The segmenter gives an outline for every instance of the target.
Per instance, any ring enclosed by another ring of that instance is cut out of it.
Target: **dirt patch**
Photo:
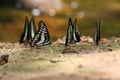
[[[18,43],[13,44],[11,43],[0,43],[0,55],[7,54],[9,55],[9,58],[8,63],[5,64],[0,66],[0,79],[3,80],[81,80],[79,79],[86,80],[107,80],[105,79],[111,80],[120,79],[120,74],[119,70],[120,66],[120,44],[119,46],[120,41],[119,38],[112,38],[110,39],[101,41],[100,45],[95,47],[94,42],[88,42],[90,41],[85,42],[81,42],[74,45],[74,44],[68,46],[67,49],[69,49],[67,52],[71,54],[64,53],[66,54],[62,54],[63,52],[66,48],[63,44],[58,42],[50,46],[39,47],[31,48],[29,46],[25,46],[21,45]],[[77,53],[73,51],[73,50],[77,51]]]

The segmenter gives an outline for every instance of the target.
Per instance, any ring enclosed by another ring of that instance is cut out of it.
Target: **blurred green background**
[[[0,0],[0,41],[9,42],[15,42],[19,41],[21,33],[23,32],[24,26],[24,20],[27,15],[29,18],[30,19],[33,15],[35,18],[35,23],[37,28],[39,20],[41,20],[45,21],[49,31],[51,38],[52,41],[54,41],[65,36],[66,34],[67,29],[68,25],[68,17],[72,17],[74,21],[75,17],[76,18],[78,19],[78,23],[79,29],[82,35],[87,36],[92,36],[93,34],[94,26],[94,22],[100,18],[101,18],[101,31],[102,37],[111,37],[116,36],[114,37],[119,37],[120,33],[120,0]]]

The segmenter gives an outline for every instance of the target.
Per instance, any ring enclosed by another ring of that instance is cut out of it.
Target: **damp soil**
[[[120,79],[120,74],[119,70],[120,66],[120,38],[108,38],[110,39],[103,38],[97,47],[94,42],[90,40],[93,38],[83,37],[85,38],[82,38],[81,42],[74,44],[69,44],[66,48],[64,44],[64,39],[62,39],[52,43],[51,45],[39,47],[30,47],[29,45],[25,46],[18,43],[5,43],[1,42],[0,45],[0,56],[5,55],[9,55],[8,60],[9,61],[5,63],[0,65],[0,80],[81,80],[79,79],[84,80],[103,80],[107,79],[109,80]],[[2,62],[2,59],[0,59],[0,62]]]

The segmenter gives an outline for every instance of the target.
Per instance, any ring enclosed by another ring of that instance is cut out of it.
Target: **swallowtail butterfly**
[[[34,17],[32,17],[30,21],[28,32],[29,40],[30,44],[34,38],[36,33],[35,22]]]
[[[94,35],[93,39],[96,45],[99,45],[100,39],[100,18],[98,22],[96,20],[95,25]]]
[[[25,20],[24,30],[21,36],[20,43],[29,43],[28,35],[29,23],[28,17],[26,17]]]
[[[76,38],[76,42],[80,42],[80,34],[77,23],[77,19],[75,19],[74,24],[75,32],[76,36],[75,34]]]
[[[76,18],[73,26],[72,19],[70,17],[68,23],[68,28],[67,32],[65,45],[66,45],[67,47],[68,43],[72,43],[72,44],[80,41],[80,34],[78,30],[77,31],[78,28],[76,24],[77,24],[77,20]]]
[[[37,33],[37,34],[32,42],[31,46],[40,46],[47,45],[51,43],[50,40],[49,34],[46,24],[42,21],[39,22],[39,27]]]

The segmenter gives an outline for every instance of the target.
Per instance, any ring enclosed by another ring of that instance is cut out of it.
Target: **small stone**
[[[8,61],[9,55],[1,55],[0,58],[0,65],[3,65],[7,63]]]
[[[62,61],[58,58],[54,58],[49,60],[51,61],[49,62],[56,63],[60,62]]]
[[[112,51],[112,48],[108,48],[109,51]]]

